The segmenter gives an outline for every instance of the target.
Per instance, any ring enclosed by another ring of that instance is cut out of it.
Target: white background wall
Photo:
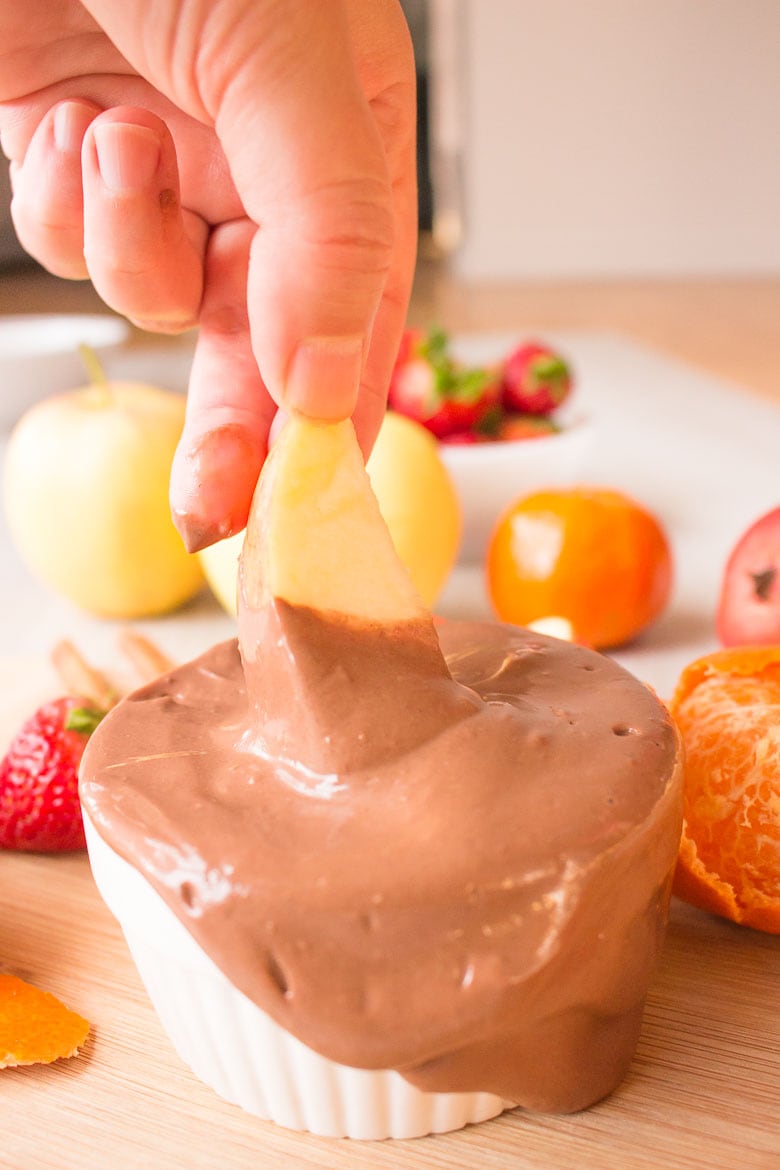
[[[434,0],[435,16],[454,19],[458,32],[463,241],[456,257],[456,269],[468,279],[669,274],[780,274],[780,0]]]

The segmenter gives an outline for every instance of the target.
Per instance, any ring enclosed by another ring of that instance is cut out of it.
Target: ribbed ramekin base
[[[158,954],[132,931],[126,931],[127,942],[152,1002],[179,1055],[197,1076],[223,1097],[251,1113],[291,1129],[304,1130],[323,1136],[363,1139],[408,1138],[449,1131],[496,1116],[507,1106],[499,1097],[485,1093],[427,1093],[416,1089],[395,1071],[366,1071],[339,1065],[320,1056],[283,1029],[231,985]]]
[[[393,1070],[370,1071],[346,1067],[320,1056],[283,1029],[228,981],[144,878],[113,851],[86,820],[87,839],[93,874],[102,896],[120,924],[141,977],[162,1024],[181,1058],[204,1083],[248,1112],[288,1128],[326,1136],[367,1140],[410,1138],[455,1130],[494,1117],[512,1105],[489,1093],[429,1093],[418,1090]]]

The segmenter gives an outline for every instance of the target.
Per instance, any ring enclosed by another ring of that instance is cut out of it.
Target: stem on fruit
[[[80,343],[79,352],[89,378],[92,400],[95,406],[106,406],[112,401],[112,395],[110,385],[100,361],[95,351],[84,343]]]
[[[125,628],[118,633],[118,643],[120,651],[129,661],[142,682],[150,682],[173,669],[174,664],[150,639],[130,629]]]
[[[51,655],[51,661],[68,693],[88,700],[101,710],[105,711],[114,705],[118,698],[116,691],[111,685],[105,675],[91,667],[74,645],[66,639],[54,646]]]

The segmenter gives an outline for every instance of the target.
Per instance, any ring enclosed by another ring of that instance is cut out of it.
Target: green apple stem
[[[106,406],[113,400],[110,385],[98,356],[92,348],[82,342],[79,346],[79,352],[90,381],[91,398],[95,406]]]

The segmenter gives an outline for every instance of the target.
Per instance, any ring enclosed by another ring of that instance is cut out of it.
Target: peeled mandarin
[[[681,732],[685,750],[684,826],[673,891],[684,900],[740,924],[773,933],[780,933],[780,646],[762,648],[745,647],[716,652],[694,661],[683,672],[669,708]]]

